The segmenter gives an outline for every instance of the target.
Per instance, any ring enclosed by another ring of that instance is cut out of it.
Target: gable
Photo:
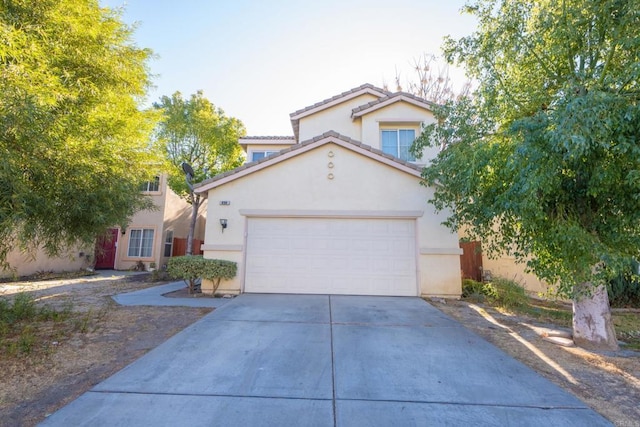
[[[340,105],[344,107],[344,103],[348,102],[350,107],[347,109],[352,109],[365,102],[372,102],[391,93],[369,84],[364,84],[360,86],[296,111],[290,114],[290,117],[296,140],[305,140],[311,137],[319,134],[329,129],[341,129],[333,125],[322,129],[321,131],[311,135],[310,134],[300,135],[300,121],[303,119]],[[353,102],[355,98],[361,98],[358,102]],[[345,130],[341,130],[341,133],[346,134]],[[353,135],[354,139],[359,137],[357,135]]]
[[[392,156],[385,154],[378,150],[334,132],[330,131],[320,136],[280,152],[257,162],[249,163],[198,184],[194,190],[197,193],[204,193],[209,190],[260,172],[265,169],[283,168],[279,165],[304,154],[318,149],[328,144],[339,146],[360,156],[367,158],[376,164],[381,164],[417,178],[421,177],[421,168],[410,163],[402,161]],[[332,169],[328,165],[332,161],[327,160],[327,168]]]
[[[423,210],[433,190],[421,186],[419,172],[409,173],[362,154],[352,149],[334,142],[329,142],[239,178],[221,183],[217,188],[211,188],[209,198],[232,200],[233,209],[273,209],[281,211],[292,210],[321,210],[332,209],[344,211],[354,210],[363,211],[390,210]],[[216,205],[217,201],[212,201],[212,206]]]

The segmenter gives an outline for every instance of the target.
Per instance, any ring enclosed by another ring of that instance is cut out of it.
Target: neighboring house
[[[153,262],[157,268],[162,268],[170,256],[184,255],[186,251],[186,244],[191,216],[191,205],[181,198],[168,187],[166,175],[158,176],[155,180],[144,184],[142,191],[151,197],[157,209],[152,211],[148,210],[139,212],[132,217],[126,229],[114,228],[110,230],[110,238],[100,239],[96,246],[96,257],[95,268],[100,269],[109,269],[124,270],[136,268],[140,261],[147,270]],[[206,207],[206,200],[200,208],[198,219],[194,235],[194,254],[200,254],[200,245],[203,239]]]
[[[11,268],[7,270],[0,270],[0,278],[17,278],[23,276],[30,276],[38,273],[72,271],[76,271],[85,268],[92,267],[92,262],[93,248],[87,248],[77,247],[66,251],[58,257],[49,257],[42,248],[37,249],[34,253],[25,253],[17,249],[8,254],[7,261]]]
[[[126,229],[114,228],[109,230],[108,237],[99,239],[95,247],[71,249],[59,257],[50,257],[41,249],[32,254],[26,254],[16,250],[10,253],[7,260],[11,266],[10,270],[0,271],[0,277],[15,277],[32,275],[41,272],[55,272],[72,271],[87,268],[126,270],[138,267],[140,262],[148,270],[153,262],[157,268],[161,268],[171,256],[184,255],[186,251],[186,243],[191,215],[191,205],[181,198],[168,187],[166,176],[157,176],[154,181],[145,183],[141,190],[151,197],[157,209],[152,211],[141,211],[134,215]],[[194,254],[201,254],[200,248],[204,235],[205,212],[207,204],[205,200],[200,209],[194,237]]]
[[[297,293],[459,297],[461,292],[459,236],[440,224],[447,218],[447,212],[436,213],[428,201],[434,189],[420,185],[421,167],[437,154],[437,148],[426,150],[421,159],[413,159],[408,149],[420,132],[422,124],[434,121],[430,102],[402,92],[394,93],[366,84],[290,114],[294,137],[245,137],[240,142],[247,153],[247,164],[198,184],[195,191],[208,196],[209,205],[203,250],[205,258],[232,260],[239,264],[237,278],[221,283],[219,292]],[[211,288],[205,280],[203,289]]]

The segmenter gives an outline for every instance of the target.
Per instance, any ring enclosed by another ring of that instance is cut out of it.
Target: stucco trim
[[[420,248],[420,254],[423,255],[462,255],[464,251],[460,248]]]
[[[393,211],[383,210],[379,211],[359,210],[277,210],[255,209],[240,209],[239,214],[248,217],[300,218],[371,218],[410,219],[414,219],[423,216],[424,211]]]
[[[200,246],[203,251],[234,251],[239,252],[243,251],[244,247],[243,245],[226,245],[208,244],[204,244]]]

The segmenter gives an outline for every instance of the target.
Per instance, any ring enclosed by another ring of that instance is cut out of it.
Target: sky
[[[391,90],[395,90],[394,78],[397,71],[402,78],[411,76],[411,63],[424,53],[439,54],[444,37],[462,38],[475,30],[475,19],[459,12],[466,0],[350,0],[99,0],[102,6],[125,9],[122,16],[125,23],[137,25],[132,39],[137,46],[151,49],[155,54],[150,63],[154,86],[148,97],[147,104],[178,91],[186,97],[198,91],[228,115],[243,120],[249,136],[292,135],[290,113],[366,83],[380,87],[386,82]],[[464,80],[462,71],[452,70],[451,77],[461,85]]]

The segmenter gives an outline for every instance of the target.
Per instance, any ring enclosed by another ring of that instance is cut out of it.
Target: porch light
[[[227,219],[222,218],[221,220],[220,218],[220,223],[222,231],[223,232],[225,231],[223,230],[227,228]]]

